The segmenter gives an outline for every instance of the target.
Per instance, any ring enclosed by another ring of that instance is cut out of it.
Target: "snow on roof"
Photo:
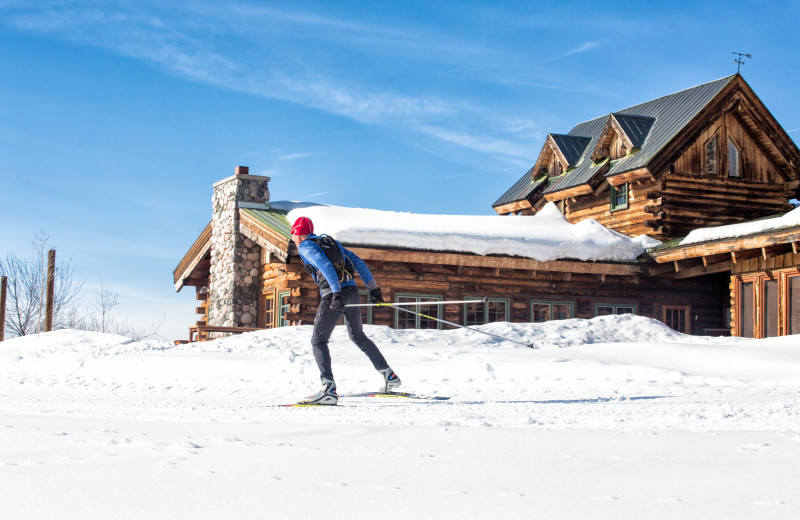
[[[779,217],[770,218],[736,224],[698,229],[691,232],[680,242],[680,245],[686,245],[700,242],[745,236],[768,231],[776,230],[782,228],[796,226],[800,226],[800,207],[799,207]]]
[[[570,224],[553,203],[549,203],[534,216],[521,216],[435,215],[341,207],[299,202],[276,201],[269,203],[271,208],[289,212],[286,219],[291,223],[302,216],[312,219],[316,234],[328,234],[349,245],[396,247],[424,250],[466,252],[481,255],[497,254],[531,258],[541,262],[562,259],[606,261],[633,261],[648,248],[656,246],[659,242],[645,235],[632,238],[611,230],[592,219]]]

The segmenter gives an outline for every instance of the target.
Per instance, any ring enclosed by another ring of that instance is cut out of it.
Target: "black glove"
[[[369,292],[369,303],[384,303],[384,299],[380,288],[375,288]]]
[[[334,292],[332,298],[330,305],[330,309],[335,312],[342,314],[345,312],[345,307],[342,300],[342,296],[341,292]]]

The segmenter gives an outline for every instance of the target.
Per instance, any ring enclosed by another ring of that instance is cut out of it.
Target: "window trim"
[[[627,209],[629,208],[630,194],[630,183],[626,182],[618,186],[610,185],[610,197],[609,206],[611,212]],[[624,203],[619,203],[620,194],[623,190],[619,189],[619,187],[624,187],[624,197],[625,199]]]
[[[552,316],[552,309],[553,305],[568,305],[570,317],[565,319],[571,319],[575,318],[575,302],[570,300],[559,300],[537,299],[529,299],[529,322],[534,323],[545,323],[548,321],[560,321],[552,318],[544,322],[534,322],[534,305],[538,304],[550,306],[550,316]]]

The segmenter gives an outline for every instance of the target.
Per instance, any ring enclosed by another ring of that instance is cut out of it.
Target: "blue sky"
[[[751,53],[741,73],[796,142],[800,125],[797,21],[800,17],[800,2],[410,2],[396,1],[302,2],[0,1],[0,255],[29,256],[31,238],[45,229],[60,258],[71,257],[85,286],[84,305],[90,306],[99,283],[121,295],[116,315],[142,327],[165,316],[161,336],[180,338],[195,319],[193,290],[173,293],[172,271],[209,219],[212,183],[231,175],[236,165],[249,165],[251,173],[271,176],[271,198],[423,213],[492,214],[491,204],[534,163],[548,132],[566,132],[579,122],[737,72],[732,51]]]

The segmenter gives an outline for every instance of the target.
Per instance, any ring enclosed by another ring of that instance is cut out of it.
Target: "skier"
[[[357,271],[369,292],[369,303],[384,303],[380,288],[363,260],[330,237],[314,235],[313,222],[306,217],[298,217],[291,228],[292,239],[306,268],[318,286],[321,298],[314,323],[311,343],[314,356],[320,372],[322,390],[303,400],[301,404],[337,404],[338,396],[331,366],[331,360],[328,343],[331,334],[339,318],[344,315],[349,337],[369,359],[383,377],[382,392],[388,392],[401,385],[401,381],[391,368],[378,348],[363,332],[360,308],[344,306],[359,303],[359,295],[354,275]]]

